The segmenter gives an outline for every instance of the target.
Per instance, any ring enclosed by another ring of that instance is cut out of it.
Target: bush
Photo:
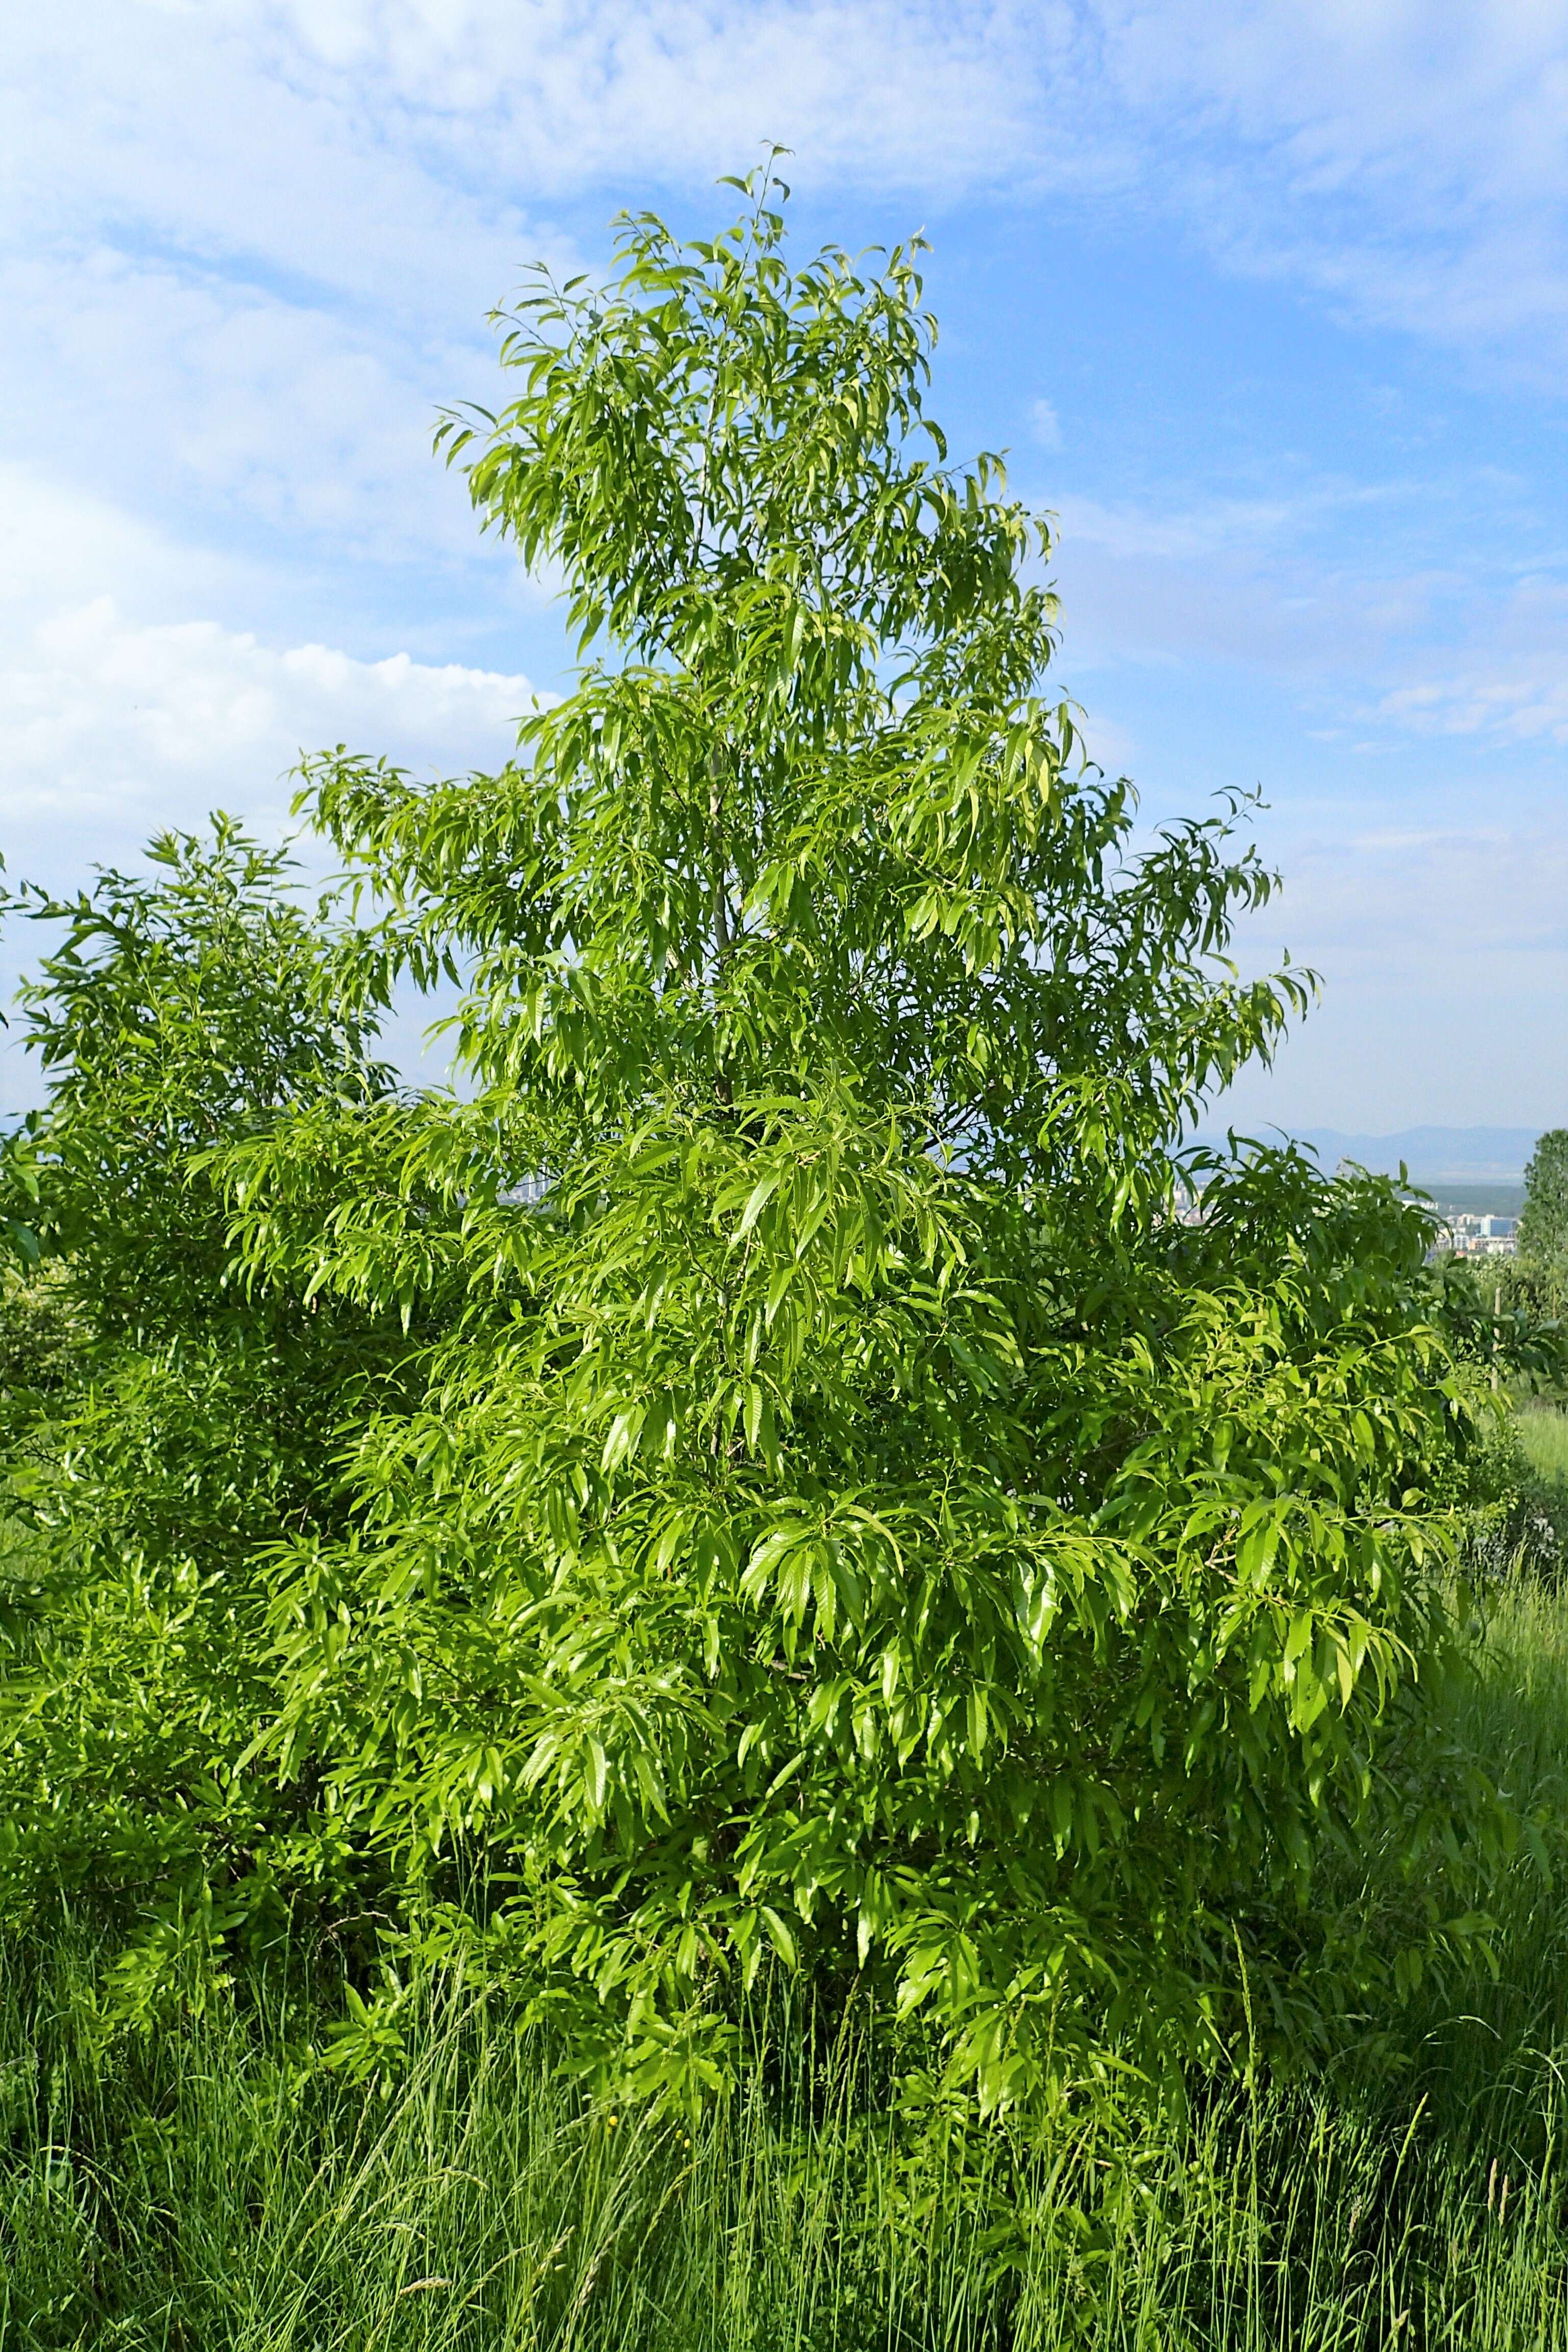
[[[1560,1277],[1568,1271],[1568,1129],[1556,1129],[1541,1135],[1525,1172],[1525,1200],[1518,1231],[1519,1253],[1526,1262],[1542,1268],[1556,1268]]]
[[[333,1445],[355,1399],[393,1380],[405,1343],[397,1317],[244,1290],[231,1279],[226,1209],[189,1164],[195,1147],[265,1121],[285,1102],[323,1092],[373,1098],[384,1080],[364,1055],[365,1034],[325,1002],[323,919],[300,908],[287,890],[287,860],[258,850],[221,820],[210,843],[172,836],[153,844],[149,875],[106,874],[77,902],[19,893],[10,908],[67,928],[24,1000],[25,1032],[50,1076],[50,1101],[9,1139],[10,1207],[31,1244],[0,1292],[0,1381],[13,1517],[0,1603],[0,1675],[5,1736],[0,1769],[0,1914],[13,1932],[64,1894],[129,1938],[118,1983],[129,2007],[159,2000],[157,1955],[167,1949],[176,1987],[190,1954],[234,1927],[275,1933],[283,1899],[345,1893],[334,1839],[305,1792],[244,1770],[239,1760],[280,1697],[266,1623],[265,1549],[292,1528],[343,1525]]]

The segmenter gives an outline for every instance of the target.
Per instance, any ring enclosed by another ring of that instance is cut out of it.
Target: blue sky
[[[428,456],[435,406],[493,391],[486,312],[534,255],[594,268],[616,205],[652,203],[695,230],[723,216],[716,174],[748,168],[769,136],[791,146],[795,236],[861,244],[925,228],[929,295],[943,323],[933,407],[961,443],[1010,446],[1015,485],[1060,518],[1061,674],[1103,759],[1139,781],[1148,820],[1197,810],[1222,786],[1262,787],[1261,835],[1288,887],[1240,948],[1249,965],[1288,950],[1324,973],[1325,1000],[1269,1073],[1245,1078],[1226,1108],[1245,1122],[1361,1128],[1568,1121],[1568,16],[1555,1],[1100,0],[1098,5],[902,6],[894,0],[72,0],[12,26],[0,71],[0,845],[9,869],[60,884],[218,803],[277,825],[297,749],[342,740],[447,772],[498,761],[531,689],[563,683],[563,644],[549,597],[477,538],[458,488]]]

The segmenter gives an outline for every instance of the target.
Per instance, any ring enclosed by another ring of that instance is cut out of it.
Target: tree
[[[290,890],[288,857],[258,847],[220,817],[209,840],[173,834],[153,842],[146,872],[105,871],[72,900],[24,887],[0,906],[58,933],[21,996],[21,1031],[48,1080],[48,1102],[13,1132],[0,1159],[0,1211],[14,1210],[42,1275],[0,1292],[0,1424],[12,1528],[31,1526],[28,1541],[5,1554],[0,1668],[6,1706],[0,1804],[0,1913],[15,1922],[59,1892],[134,1934],[117,1979],[132,2006],[152,1991],[176,1922],[276,1925],[279,1854],[294,1897],[333,1867],[332,1842],[300,1790],[270,1791],[236,1769],[243,1750],[279,1702],[266,1625],[265,1550],[289,1528],[342,1528],[342,1491],[331,1463],[339,1430],[393,1384],[404,1345],[398,1317],[269,1289],[248,1295],[231,1276],[226,1208],[191,1160],[314,1098],[372,1103],[386,1090],[370,1029],[331,1002],[328,908],[303,908]]]
[[[1520,1255],[1544,1265],[1568,1255],[1568,1128],[1549,1130],[1539,1138],[1525,1173],[1525,1202],[1517,1234]]]
[[[563,577],[585,666],[567,699],[530,718],[500,772],[428,785],[343,750],[309,765],[308,805],[377,908],[331,948],[334,1002],[372,1011],[403,973],[462,975],[456,1095],[302,1090],[184,1164],[228,1200],[241,1295],[407,1330],[397,1383],[340,1400],[334,1495],[265,1545],[282,1703],[249,1752],[310,1790],[364,1865],[400,1875],[405,1920],[510,1967],[580,2055],[652,2092],[722,2080],[741,1990],[764,1962],[806,1973],[827,2003],[869,1989],[987,2108],[1034,2105],[1087,2068],[1173,2069],[1226,2031],[1242,1953],[1262,2031],[1289,2049],[1390,1960],[1430,1959],[1458,1935],[1441,1859],[1453,1810],[1405,1800],[1451,1647],[1440,1577],[1464,1398],[1416,1297],[1428,1226],[1378,1178],[1328,1182],[1290,1152],[1206,1164],[1203,1224],[1173,1216],[1179,1140],[1196,1109],[1306,1002],[1301,975],[1243,983],[1221,961],[1237,910],[1266,903],[1272,879],[1237,836],[1238,804],[1135,844],[1131,789],[1083,761],[1070,709],[1043,698],[1057,611],[1037,572],[1050,545],[989,455],[959,467],[922,405],[932,341],[912,246],[862,266],[831,247],[792,274],[771,170],[732,229],[685,247],[650,215],[625,221],[610,283],[533,281],[501,345],[517,393],[501,413],[442,427],[484,523]],[[1380,1828],[1395,1847],[1393,1922],[1330,1896],[1319,1865]]]

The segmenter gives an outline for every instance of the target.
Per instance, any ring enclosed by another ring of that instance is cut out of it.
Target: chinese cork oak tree
[[[426,785],[342,751],[309,765],[307,803],[377,909],[342,950],[343,986],[383,1000],[400,975],[461,977],[458,1094],[302,1105],[217,1160],[249,1279],[414,1317],[423,1401],[365,1415],[351,1432],[352,1532],[281,1545],[271,1570],[286,1699],[261,1748],[328,1789],[346,1827],[434,1905],[458,1855],[490,1874],[482,1933],[584,2050],[649,2092],[723,2078],[740,1991],[764,1961],[807,1974],[823,2000],[868,1987],[984,2108],[1028,2107],[1109,2061],[1166,2074],[1227,2030],[1241,1954],[1263,2032],[1297,2045],[1380,1966],[1428,1963],[1456,1932],[1433,1860],[1452,1818],[1400,1794],[1451,1639],[1441,1597],[1455,1382],[1415,1306],[1426,1228],[1381,1180],[1329,1182],[1289,1152],[1210,1167],[1201,1223],[1178,1220],[1173,1156],[1195,1111],[1303,1005],[1295,973],[1244,984],[1222,961],[1235,916],[1271,890],[1231,807],[1135,844],[1131,793],[1084,761],[1068,709],[1041,694],[1055,637],[1046,526],[1009,499],[996,457],[956,467],[923,404],[932,339],[912,246],[863,263],[832,248],[791,269],[778,182],[763,171],[734,228],[684,245],[651,215],[625,220],[609,283],[534,281],[506,322],[507,405],[442,427],[485,524],[563,581],[584,667],[567,698],[528,718],[501,772]],[[1394,1836],[1394,1917],[1319,1894],[1321,1862]]]

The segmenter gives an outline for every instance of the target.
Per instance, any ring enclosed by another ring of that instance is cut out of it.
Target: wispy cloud
[[[806,180],[902,189],[921,199],[1020,186],[1130,199],[1184,216],[1237,267],[1307,273],[1326,293],[1426,332],[1484,341],[1568,320],[1568,26],[1558,8],[1510,0],[1242,0],[1222,8],[1194,0],[670,0],[637,9],[619,0],[468,0],[459,8],[411,0],[87,0],[68,13],[23,15],[8,35],[11,100],[5,121],[10,216],[25,233],[153,237],[191,263],[383,302],[409,316],[440,284],[450,310],[478,310],[541,232],[540,208],[600,181],[689,184],[746,163],[769,136],[786,142]]]
[[[1332,302],[1460,343],[1477,359],[1551,368],[1568,361],[1568,26],[1556,10],[1497,0],[1418,8],[1387,0],[664,0],[642,9],[620,0],[468,0],[458,8],[419,0],[86,0],[68,12],[24,12],[9,29],[0,106],[0,296],[7,320],[0,395],[12,442],[61,466],[89,424],[119,413],[101,455],[133,502],[182,499],[216,528],[226,510],[278,530],[328,530],[386,559],[454,549],[467,523],[426,460],[432,407],[489,382],[482,315],[534,254],[576,258],[559,209],[598,184],[690,188],[785,140],[807,184],[907,192],[911,214],[974,192],[1131,207],[1182,222],[1230,269],[1286,275]],[[1043,446],[1058,446],[1054,405],[1038,403],[1032,425]]]
[[[1568,837],[1561,831],[1474,822],[1431,830],[1382,828],[1362,835],[1300,840],[1291,848],[1284,894],[1273,919],[1344,977],[1379,973],[1415,983],[1468,964],[1493,972],[1533,963],[1549,984],[1559,982],[1568,955]]]
[[[1290,845],[1283,898],[1243,925],[1237,949],[1248,970],[1271,965],[1284,939],[1297,960],[1318,969],[1325,982],[1323,999],[1285,1045],[1275,1074],[1251,1071],[1219,1107],[1219,1118],[1343,1126],[1352,1105],[1356,1121],[1383,1130],[1431,1118],[1490,1124],[1504,1117],[1542,1126],[1562,1123],[1563,1078],[1559,1010],[1568,992],[1568,837],[1563,829],[1471,823],[1468,826],[1298,838]]]
[[[1037,446],[1054,452],[1062,446],[1062,433],[1057,407],[1047,399],[1038,398],[1030,404],[1029,416],[1032,436]]]
[[[461,767],[465,752],[492,767],[503,761],[534,695],[527,678],[449,665],[419,664],[404,652],[370,663],[324,645],[273,646],[210,621],[136,625],[106,598],[42,621],[0,674],[0,759],[9,777],[8,813],[14,824],[43,814],[55,820],[91,816],[110,825],[199,815],[232,797],[252,805],[274,779],[276,801],[287,803],[284,772],[305,752],[342,741],[422,766]]]

